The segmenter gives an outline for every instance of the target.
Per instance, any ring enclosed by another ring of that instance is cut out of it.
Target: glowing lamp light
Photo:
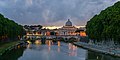
[[[30,40],[29,42],[28,40],[27,43],[31,44]]]
[[[35,44],[40,44],[40,42],[41,41],[37,40],[36,39]]]
[[[80,36],[86,36],[86,33],[84,32],[80,32]]]

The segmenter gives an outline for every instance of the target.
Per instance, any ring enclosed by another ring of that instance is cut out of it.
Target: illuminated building
[[[58,29],[58,34],[61,35],[76,35],[75,31],[78,29],[74,26],[72,26],[72,22],[68,19],[68,20],[65,25],[66,26],[62,26],[64,27]]]
[[[46,28],[40,29],[38,31],[38,27],[34,26],[31,27],[35,29],[34,30],[28,31],[27,32],[26,36],[27,35],[33,35],[42,36],[40,35],[49,36],[53,35],[60,36],[86,36],[85,29],[85,27],[82,27],[78,28],[72,25],[72,21],[71,23],[70,19],[68,19],[64,26],[60,28],[56,29],[52,29],[54,28],[50,29]]]

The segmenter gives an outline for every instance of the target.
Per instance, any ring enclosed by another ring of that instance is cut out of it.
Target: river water
[[[35,44],[30,44],[25,47],[27,48],[19,47],[18,48],[8,52],[2,56],[2,60],[120,60],[120,58],[112,56],[99,53],[86,50],[87,49],[80,48],[74,45],[73,45],[70,43],[59,42],[59,41],[55,43],[54,43],[51,41],[46,41],[46,44],[43,45],[39,40],[36,40]]]

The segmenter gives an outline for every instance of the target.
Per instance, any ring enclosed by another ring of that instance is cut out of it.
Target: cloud
[[[1,1],[0,2],[0,7],[5,7],[6,6],[5,2]]]
[[[26,0],[26,4],[27,6],[31,6],[33,4],[33,0]]]
[[[66,22],[68,18],[70,18],[74,25],[85,25],[88,20],[90,20],[90,18],[92,18],[95,14],[99,14],[101,10],[102,10],[112,5],[119,0],[1,0],[0,3],[0,12],[6,16],[7,17],[14,20],[15,21],[21,24],[34,24],[51,25],[62,25]]]

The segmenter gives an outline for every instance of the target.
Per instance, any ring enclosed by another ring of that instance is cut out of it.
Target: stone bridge
[[[80,36],[74,35],[61,35],[57,36],[53,35],[49,36],[45,36],[35,35],[25,35],[27,36],[23,36],[31,39],[35,39],[33,38],[38,39],[42,39],[40,38],[45,37],[47,39],[52,39],[57,38],[57,39],[61,38],[66,39],[74,38],[78,40],[80,39]]]

